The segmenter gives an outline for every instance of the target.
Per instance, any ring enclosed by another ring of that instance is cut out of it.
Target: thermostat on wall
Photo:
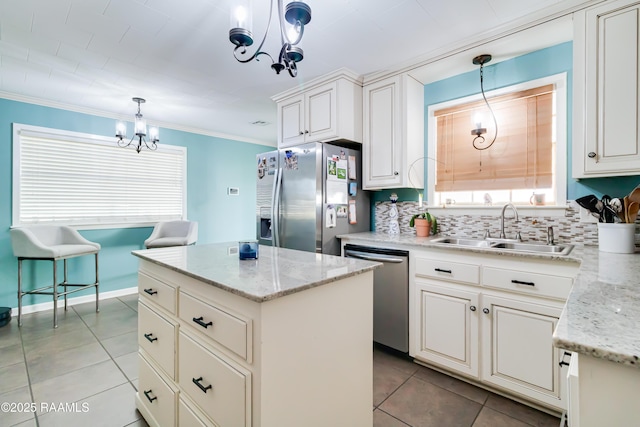
[[[230,195],[235,196],[239,195],[239,188],[235,187],[228,187],[227,194]]]

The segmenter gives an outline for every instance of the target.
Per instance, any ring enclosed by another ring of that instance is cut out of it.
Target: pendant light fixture
[[[126,148],[133,145],[133,146],[139,154],[143,147],[152,150],[157,150],[157,142],[159,142],[159,132],[158,128],[154,127],[149,128],[149,141],[146,140],[147,130],[146,121],[140,111],[140,104],[145,103],[146,99],[135,97],[131,99],[138,104],[138,109],[134,121],[134,135],[129,142],[126,142],[127,135],[126,122],[120,121],[116,123],[116,136],[118,139],[117,143],[121,147]],[[133,141],[137,136],[138,138],[136,142]]]
[[[303,60],[303,50],[296,45],[301,41],[304,31],[304,26],[311,21],[311,9],[306,3],[295,1],[289,3],[283,8],[284,0],[271,0],[269,16],[267,26],[262,40],[254,53],[246,58],[247,48],[253,44],[251,9],[250,0],[237,0],[239,4],[231,10],[231,28],[229,32],[229,40],[236,46],[233,52],[235,59],[242,63],[246,63],[255,59],[259,61],[259,55],[265,55],[272,59],[271,67],[278,75],[283,70],[287,70],[292,77],[297,77],[297,63]],[[270,28],[274,6],[277,2],[279,27],[282,46],[276,62],[271,55],[261,50],[263,46]]]
[[[473,147],[477,150],[485,150],[492,146],[496,139],[498,134],[498,124],[494,113],[485,95],[483,83],[483,68],[485,63],[491,62],[492,56],[488,54],[484,54],[475,57],[472,61],[474,65],[480,65],[480,84],[482,96],[486,105],[490,112],[494,122],[495,130],[494,136],[491,142],[484,146],[485,139],[482,135],[486,133],[487,129],[482,127],[481,120],[477,119],[475,120],[476,128],[471,130],[471,135],[476,135],[472,142]]]

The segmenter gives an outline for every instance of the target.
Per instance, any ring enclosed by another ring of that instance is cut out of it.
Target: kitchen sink
[[[449,246],[493,249],[507,251],[537,253],[542,254],[567,255],[575,246],[567,244],[549,245],[535,243],[516,242],[510,241],[473,239],[467,238],[454,238],[444,237],[431,240],[431,243]]]
[[[539,253],[547,253],[559,255],[566,255],[573,249],[573,245],[567,245],[563,244],[555,245],[550,245],[516,242],[497,242],[492,246],[492,248]]]
[[[459,238],[439,238],[432,240],[432,243],[437,243],[451,245],[470,247],[476,247],[485,248],[490,247],[496,243],[486,240],[469,239]]]

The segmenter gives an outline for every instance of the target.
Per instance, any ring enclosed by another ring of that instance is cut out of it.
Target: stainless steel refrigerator
[[[257,205],[256,212],[257,238],[260,244],[327,254],[340,255],[340,243],[336,235],[366,231],[370,231],[370,201],[368,192],[362,190],[362,162],[359,144],[334,142],[330,143],[309,143],[257,155]]]

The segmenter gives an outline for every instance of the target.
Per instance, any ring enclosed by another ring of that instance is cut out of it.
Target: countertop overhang
[[[573,285],[553,335],[553,346],[569,351],[639,368],[640,346],[640,255],[637,249],[635,254],[620,254],[601,252],[597,247],[576,245],[567,256],[506,251],[500,251],[466,247],[444,247],[431,241],[436,237],[418,237],[409,234],[391,235],[384,233],[370,232],[342,235],[338,238],[368,242],[380,246],[409,246],[417,248],[436,248],[442,250],[461,251],[495,255],[544,259],[580,263]]]
[[[142,259],[180,273],[229,292],[257,302],[263,302],[374,270],[380,263],[341,257],[259,245],[259,258],[255,260],[240,260],[237,252],[238,242],[213,244],[171,247],[132,251],[132,254]]]

